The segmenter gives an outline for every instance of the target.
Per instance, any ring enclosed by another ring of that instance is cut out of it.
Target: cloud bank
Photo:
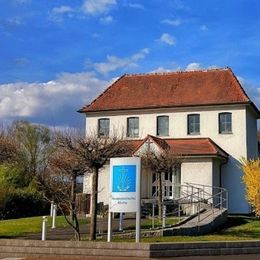
[[[94,72],[83,72],[81,73],[62,73],[54,80],[43,83],[29,83],[23,82],[4,84],[0,84],[0,117],[5,120],[18,119],[26,119],[56,126],[65,125],[78,126],[81,120],[79,115],[75,112],[82,106],[90,101],[110,83],[104,80],[98,79]]]

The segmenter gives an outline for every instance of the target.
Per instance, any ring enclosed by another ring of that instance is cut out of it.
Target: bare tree
[[[97,213],[98,189],[98,178],[100,170],[110,158],[115,157],[121,156],[125,156],[129,150],[128,143],[119,139],[115,136],[111,138],[100,138],[94,135],[79,140],[77,153],[87,166],[92,173],[92,189],[91,200],[92,208],[91,221],[90,236],[90,240],[96,240]]]
[[[81,240],[78,217],[78,209],[76,206],[76,191],[77,177],[82,176],[88,169],[86,164],[79,155],[78,151],[79,147],[79,141],[84,137],[78,132],[69,130],[64,132],[57,132],[53,134],[53,145],[55,148],[48,161],[48,166],[46,171],[43,171],[38,180],[46,198],[50,201],[54,201],[60,210],[67,222],[75,231],[75,240]],[[66,215],[70,212],[70,218]]]
[[[18,158],[18,153],[19,153],[17,144],[14,139],[8,131],[2,127],[0,129],[0,164],[3,163],[10,163]]]
[[[48,169],[41,174],[39,179],[40,185],[45,196],[49,201],[54,201],[69,225],[74,229],[75,235],[75,240],[81,240],[80,231],[78,217],[78,210],[76,206],[76,185],[77,177],[84,174],[85,168],[80,165],[80,161],[76,155],[72,153],[70,153],[66,150],[63,150],[58,147],[54,154],[53,153],[49,160],[49,165]],[[70,218],[66,217],[68,212],[70,213]]]
[[[55,142],[57,147],[66,154],[71,156],[71,160],[67,161],[68,165],[64,172],[69,173],[69,176],[75,177],[75,175],[82,174],[83,172],[87,172],[92,174],[92,191],[91,198],[92,212],[91,216],[90,239],[95,241],[96,237],[97,215],[98,187],[98,181],[99,171],[111,157],[123,156],[127,153],[128,149],[128,143],[123,141],[116,137],[108,138],[99,138],[98,136],[94,135],[86,137],[78,133],[73,133],[71,132],[69,133],[58,134]],[[71,208],[74,208],[73,204],[75,201],[71,199],[72,203]],[[61,164],[58,168],[65,167],[65,166]],[[74,186],[72,184],[71,190],[72,192]],[[57,161],[55,165],[57,166]]]
[[[172,171],[174,167],[179,166],[181,162],[180,158],[181,157],[173,153],[172,149],[169,148],[159,152],[148,150],[141,155],[142,156],[142,160],[145,166],[151,170],[152,172],[156,174],[158,190],[157,196],[158,202],[158,208],[159,218],[161,219],[162,215],[163,193],[162,175],[167,173],[172,175]]]

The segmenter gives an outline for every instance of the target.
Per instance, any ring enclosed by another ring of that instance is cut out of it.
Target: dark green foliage
[[[47,202],[43,198],[38,192],[26,189],[27,190],[13,189],[6,189],[6,193],[1,195],[5,197],[2,199],[0,205],[0,219],[9,219],[26,217],[43,215],[49,213],[50,206],[48,202]]]

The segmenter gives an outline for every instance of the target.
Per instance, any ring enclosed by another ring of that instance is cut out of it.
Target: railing
[[[204,214],[204,218],[202,220],[200,217],[200,212],[198,217],[199,218],[201,222],[203,220],[211,215],[214,220],[214,212],[217,208],[217,210],[221,210],[221,213],[228,209],[228,193],[226,189],[221,187],[207,185],[192,183],[185,183],[188,185],[193,187],[200,188],[202,191],[203,197],[203,201],[206,202],[206,205],[209,205],[211,210],[207,212],[210,214]],[[210,192],[206,191],[206,189],[212,191]]]
[[[162,218],[160,219],[162,227],[166,227],[166,220],[171,217],[180,218],[175,224],[177,224],[181,221],[191,216],[197,216],[198,223],[211,216],[214,220],[214,213],[217,210],[221,210],[221,215],[228,207],[228,194],[226,189],[219,187],[199,184],[191,183],[186,183],[183,185],[173,185],[172,198],[170,199],[164,199],[162,205],[163,207]],[[157,206],[157,201],[154,199],[152,203],[153,207],[152,214],[152,228],[154,228],[155,216],[155,206]],[[158,192],[154,193],[154,198],[158,197]]]

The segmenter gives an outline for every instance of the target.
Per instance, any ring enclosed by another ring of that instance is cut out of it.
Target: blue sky
[[[0,12],[0,118],[5,122],[10,122],[15,119],[25,119],[34,122],[59,127],[83,127],[84,123],[83,116],[75,111],[98,95],[109,84],[123,73],[205,69],[219,67],[231,67],[256,104],[260,106],[260,0],[230,0],[226,1],[212,0],[145,0],[141,1],[131,0],[0,0],[1,7]]]

